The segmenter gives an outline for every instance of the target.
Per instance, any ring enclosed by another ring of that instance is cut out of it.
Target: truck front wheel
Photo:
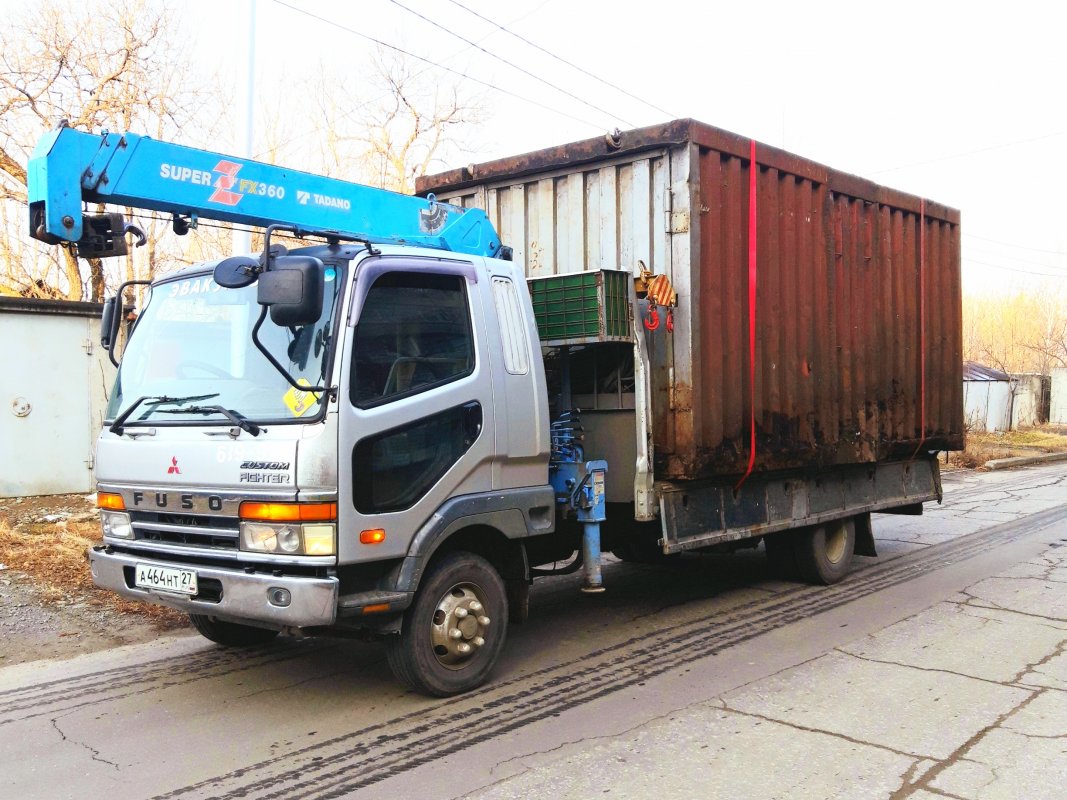
[[[386,647],[388,662],[395,676],[409,687],[432,696],[445,697],[468,691],[482,684],[488,677],[503,647],[507,632],[508,604],[505,586],[500,576],[488,561],[473,553],[457,551],[446,555],[430,566],[412,605],[405,614],[401,633],[387,640]]]
[[[221,645],[233,647],[244,647],[265,644],[277,637],[279,631],[223,621],[213,616],[194,614],[189,614],[190,621],[199,633],[208,639]]]
[[[795,542],[795,553],[796,565],[802,579],[811,583],[827,585],[837,583],[847,575],[850,568],[855,546],[855,521],[851,518],[845,518],[813,526],[797,532]]]

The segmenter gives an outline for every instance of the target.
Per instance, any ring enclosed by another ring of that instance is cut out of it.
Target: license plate
[[[135,585],[140,588],[191,595],[198,594],[197,573],[192,570],[173,568],[144,564],[137,564],[135,570]]]

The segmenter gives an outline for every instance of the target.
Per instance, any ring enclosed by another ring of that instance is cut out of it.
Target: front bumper
[[[245,622],[271,627],[312,627],[332,625],[336,620],[339,583],[336,578],[317,578],[301,576],[276,576],[264,573],[177,563],[144,556],[136,556],[112,550],[105,545],[97,545],[88,551],[94,584],[126,597],[167,606],[189,613],[207,615],[237,622]],[[137,564],[195,569],[199,580],[210,579],[218,581],[222,588],[216,599],[204,599],[134,587],[134,569]],[[268,590],[282,587],[291,593],[291,603],[284,608],[268,603]]]

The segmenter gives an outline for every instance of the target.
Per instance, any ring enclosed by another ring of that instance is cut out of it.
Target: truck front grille
[[[157,542],[162,544],[236,551],[238,547],[239,527],[237,518],[169,514],[148,512],[131,512],[131,520],[135,540],[143,542]]]

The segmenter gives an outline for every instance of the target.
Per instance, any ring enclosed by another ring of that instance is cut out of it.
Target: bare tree
[[[1020,292],[1004,295],[970,296],[964,298],[964,357],[1010,372],[1033,372],[1047,375],[1054,366],[1067,366],[1067,295],[1062,291]]]
[[[35,142],[62,119],[78,130],[145,130],[161,137],[181,128],[199,108],[202,91],[191,77],[188,50],[175,37],[175,23],[167,6],[139,0],[112,0],[89,3],[46,2],[27,7],[22,16],[8,21],[0,35],[0,201],[22,207],[21,218],[5,209],[0,291],[33,296],[61,294],[68,299],[102,299],[106,276],[100,261],[81,264],[70,248],[43,248],[23,243],[29,238],[26,226],[26,163]],[[162,228],[153,219],[140,220],[149,235],[149,247],[125,263],[125,278],[152,275],[159,256],[157,244]]]
[[[370,68],[357,86],[322,67],[309,94],[317,98],[318,109],[315,117],[322,122],[316,136],[323,173],[345,177],[402,193],[413,193],[416,179],[447,159],[461,157],[467,138],[486,113],[484,101],[468,91],[462,81],[449,81],[407,57],[392,51],[379,50],[371,61]]]
[[[1050,374],[1053,367],[1067,366],[1067,301],[1063,295],[1051,292],[1034,297],[1031,321],[1032,332],[1022,346],[1032,354],[1032,361],[1035,372],[1046,375]]]

